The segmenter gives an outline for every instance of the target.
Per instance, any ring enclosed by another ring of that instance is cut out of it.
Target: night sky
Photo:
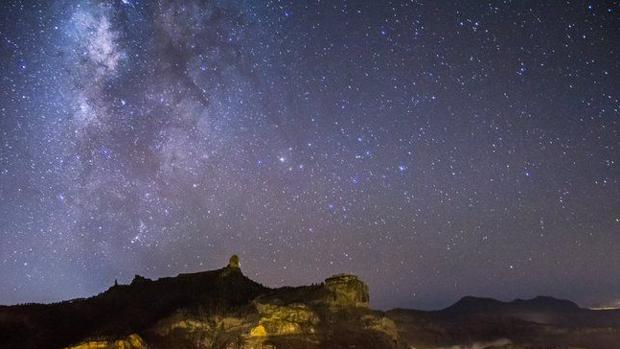
[[[443,308],[465,295],[488,296],[505,300],[547,295],[571,299],[586,307],[620,302],[620,10],[619,2],[549,1],[299,1],[204,0],[32,1],[5,0],[0,3],[0,303],[48,302],[97,294],[115,282],[129,283],[135,274],[154,278],[223,267],[232,253],[239,254],[245,275],[269,286],[311,284],[339,272],[353,272],[369,283],[372,306],[379,307]]]

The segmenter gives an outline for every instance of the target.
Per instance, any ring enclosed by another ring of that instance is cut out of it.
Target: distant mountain
[[[464,312],[468,313],[475,312],[513,312],[550,311],[563,313],[566,312],[575,312],[580,310],[579,306],[574,302],[567,300],[558,299],[551,297],[541,296],[531,299],[525,300],[519,299],[509,302],[504,302],[489,298],[481,298],[469,296],[464,297],[448,308],[444,309],[445,312]]]
[[[270,349],[328,349],[412,349],[469,349],[574,348],[609,349],[620,348],[620,311],[597,311],[579,308],[574,302],[546,297],[505,302],[487,298],[465,297],[446,309],[431,312],[401,309],[384,312],[368,309],[369,294],[367,285],[354,275],[346,274],[336,275],[317,285],[271,289],[249,279],[240,271],[238,258],[233,255],[228,266],[221,269],[152,280],[137,275],[129,285],[115,285],[97,296],[52,304],[34,304],[0,307],[0,348],[143,349],[173,348]]]
[[[421,311],[402,309],[397,309],[387,312],[388,316],[397,324],[402,338],[409,343],[417,343],[416,348],[487,348],[483,343],[491,343],[488,348],[495,348],[494,344],[506,340],[511,344],[505,348],[519,347],[536,349],[557,348],[571,349],[580,348],[620,348],[620,311],[597,311],[581,308],[575,302],[543,296],[525,300],[519,299],[509,302],[504,302],[489,298],[481,298],[468,296],[461,299],[451,306],[439,311]]]

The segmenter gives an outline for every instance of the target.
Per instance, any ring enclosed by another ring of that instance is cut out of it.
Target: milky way
[[[617,2],[339,1],[149,1],[1,1],[0,18],[0,303],[48,302],[97,294],[117,281],[127,283],[137,274],[153,278],[222,267],[232,253],[240,254],[243,273],[269,286],[308,284],[339,272],[354,272],[369,283],[374,307],[440,308],[467,294],[508,299],[545,294],[572,299],[587,307],[620,301],[620,7]]]

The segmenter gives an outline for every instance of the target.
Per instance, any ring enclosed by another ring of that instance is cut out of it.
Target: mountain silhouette
[[[444,310],[447,312],[516,312],[539,311],[568,312],[574,312],[580,310],[579,306],[575,303],[571,301],[545,296],[539,296],[528,300],[517,299],[510,302],[504,302],[490,298],[483,298],[470,296],[466,296]]]
[[[152,280],[136,275],[129,285],[115,284],[104,292],[93,297],[50,304],[30,304],[0,307],[0,348],[69,348],[78,349],[207,348],[242,349],[327,348],[331,349],[434,348],[502,348],[506,349],[529,348],[620,348],[620,311],[612,310],[598,311],[581,308],[571,301],[545,297],[504,302],[488,298],[464,297],[451,306],[439,311],[426,311],[399,309],[383,312],[368,308],[370,296],[367,285],[355,275],[341,274],[327,278],[323,283],[308,286],[271,288],[259,284],[243,275],[238,256],[233,256],[227,266],[220,269]]]

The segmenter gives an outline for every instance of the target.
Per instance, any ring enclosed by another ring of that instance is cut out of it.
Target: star
[[[221,255],[240,254],[253,279],[268,286],[324,279],[332,273],[354,272],[371,285],[372,307],[437,309],[480,288],[480,280],[495,279],[484,295],[505,299],[529,296],[532,290],[571,299],[583,305],[606,302],[618,295],[607,285],[620,284],[618,242],[620,184],[618,164],[620,53],[615,48],[617,36],[616,6],[585,3],[514,2],[493,4],[475,2],[357,1],[354,5],[323,1],[276,3],[194,0],[79,2],[59,6],[52,1],[0,1],[3,53],[0,57],[0,293],[0,304],[58,301],[99,294],[117,278],[124,284],[134,273],[153,278],[221,267]],[[516,273],[520,261],[527,261],[528,273]],[[585,290],[573,288],[579,283],[592,285]]]

